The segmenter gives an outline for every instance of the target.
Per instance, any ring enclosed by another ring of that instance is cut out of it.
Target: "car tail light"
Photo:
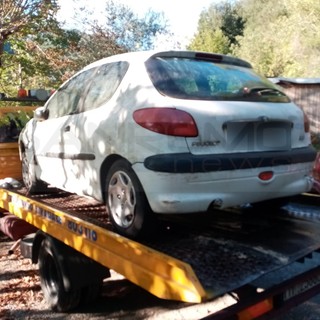
[[[268,181],[272,179],[273,175],[273,171],[263,171],[265,172],[261,172],[259,175],[259,179],[263,181]]]
[[[303,110],[304,116],[304,130],[307,134],[310,130],[310,122],[308,117],[304,111]]]
[[[136,110],[133,115],[133,117],[137,124],[149,130],[162,134],[174,136],[193,137],[198,136],[198,130],[194,120],[192,116],[188,113],[184,111],[171,108],[146,108],[144,109]]]

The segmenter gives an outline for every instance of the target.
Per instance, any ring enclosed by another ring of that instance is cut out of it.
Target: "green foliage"
[[[214,4],[202,12],[198,22],[198,31],[188,47],[190,49],[217,52],[236,55],[251,62],[256,70],[268,77],[319,77],[320,53],[320,0],[285,0],[281,1],[273,0],[239,0],[226,2],[220,5]]]
[[[35,78],[39,72],[36,68],[36,63],[34,63],[33,49],[29,47],[30,36],[34,35],[38,35],[54,28],[57,24],[55,19],[55,15],[59,7],[56,0],[23,0],[19,1],[11,0],[1,0],[0,23],[0,92],[4,92],[9,96],[15,96],[19,87],[25,82],[24,80],[30,77]],[[4,42],[8,42],[13,50],[14,54],[3,52]]]
[[[226,2],[225,4],[221,5],[220,10],[221,10],[222,18],[221,25],[220,27],[223,34],[228,38],[230,45],[236,45],[238,44],[237,37],[243,35],[243,31],[245,26],[245,18],[240,15],[238,11],[239,7],[238,9],[237,3],[232,5],[230,3]]]
[[[250,61],[256,70],[268,77],[276,77],[280,76],[291,77],[319,77],[318,67],[320,63],[320,40],[318,31],[320,28],[320,2],[317,0],[286,0],[282,1],[268,0],[259,1],[249,0],[241,0],[242,8],[242,12],[247,21],[243,36],[237,38],[239,46],[234,48],[233,54],[240,56]]]
[[[51,24],[58,9],[58,5],[56,0],[3,0],[1,1],[0,22],[0,57],[3,51],[3,45],[11,36],[21,32],[25,34],[35,33],[47,28]]]
[[[198,30],[188,47],[188,49],[221,53],[226,54],[230,53],[233,45],[237,45],[237,36],[242,35],[245,23],[244,19],[238,12],[237,3],[226,1],[220,4],[211,4],[207,10],[203,10],[200,16],[198,24]]]
[[[18,129],[22,129],[31,118],[32,118],[33,114],[32,112],[28,112],[20,110],[19,110],[15,112],[9,112],[5,114],[0,117],[0,127],[7,126],[9,126],[12,121]]]
[[[198,50],[203,51],[220,53],[225,54],[229,53],[230,43],[226,36],[222,33],[221,29],[215,29],[217,30],[210,29],[206,29],[201,32],[195,37],[194,38],[188,47],[188,49],[193,50]]]
[[[142,16],[138,16],[128,7],[112,0],[106,0],[106,6],[99,20],[95,19],[92,12],[85,8],[80,8],[75,11],[77,23],[72,30],[57,21],[58,4],[56,0],[21,0],[18,7],[16,0],[2,0],[0,15],[0,92],[4,92],[9,96],[15,96],[20,85],[29,88],[56,88],[65,80],[86,65],[98,59],[122,52],[152,49],[158,36],[168,34],[167,22],[163,14],[151,11]],[[200,14],[198,25],[198,30],[186,49],[190,49],[236,55],[251,62],[256,70],[268,77],[319,77],[320,53],[320,0],[285,0],[281,1],[271,0],[225,0],[224,2],[212,4]],[[4,42],[9,42],[14,54],[2,51]],[[86,2],[75,0],[75,5]]]

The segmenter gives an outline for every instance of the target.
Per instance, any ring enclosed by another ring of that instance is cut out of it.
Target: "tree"
[[[107,0],[104,10],[100,13],[95,15],[88,9],[84,7],[77,7],[75,14],[76,25],[78,34],[80,38],[77,45],[72,48],[71,55],[72,62],[77,70],[94,61],[103,58],[116,54],[131,51],[135,51],[153,49],[154,43],[158,36],[168,33],[166,21],[161,13],[149,11],[142,17],[137,16],[129,7],[111,0]],[[100,16],[100,19],[94,18],[94,16]]]
[[[99,13],[95,13],[86,7],[75,6],[74,29],[70,30],[62,29],[56,35],[56,40],[51,42],[51,51],[49,64],[55,63],[54,69],[58,68],[63,75],[63,79],[70,77],[71,74],[92,62],[115,54],[133,51],[152,49],[156,38],[161,34],[167,34],[167,28],[166,21],[161,13],[150,11],[141,17],[137,16],[129,7],[111,0],[107,0],[103,11]],[[59,47],[61,59],[66,62],[64,67],[53,55],[57,54]],[[39,43],[42,49],[47,55],[49,49],[45,47],[45,43]],[[77,0],[73,3],[77,5]],[[57,47],[60,42],[61,45]]]
[[[83,25],[89,28],[90,34],[98,33],[100,37],[104,34],[105,38],[113,42],[120,48],[125,51],[135,51],[153,49],[154,42],[158,35],[167,33],[167,23],[162,13],[149,10],[144,16],[140,17],[136,14],[126,5],[111,0],[107,0],[104,12],[102,13],[104,18],[99,20],[85,20]]]
[[[45,19],[49,19],[58,7],[56,1],[57,0],[0,0],[0,60],[3,53],[4,49],[5,42],[14,34],[21,32],[25,29],[39,29],[35,26],[42,24],[41,20]]]
[[[233,54],[241,57],[250,61],[256,70],[268,77],[277,77],[281,76],[290,77],[319,77],[318,68],[320,61],[320,40],[318,31],[320,28],[320,2],[317,0],[286,0],[282,1],[270,0],[263,0],[259,1],[249,0],[243,0],[241,3],[241,10],[243,15],[247,20],[243,36],[238,37],[239,46],[234,48]]]
[[[29,36],[24,43],[24,52],[32,53],[28,55],[21,53],[20,58],[20,62],[23,67],[25,80],[24,81],[24,85],[28,87],[47,87],[52,88],[56,87],[71,76],[78,67],[75,60],[75,53],[79,51],[79,43],[81,39],[81,34],[76,30],[67,30],[61,29],[57,24],[56,28],[51,30],[51,32],[43,32],[39,34]]]
[[[198,35],[194,37],[190,44],[189,43],[188,49],[193,50],[197,50],[211,52],[221,53],[225,54],[229,52],[230,43],[226,36],[223,33],[221,29],[208,29],[202,31],[198,33]]]
[[[87,4],[83,1],[74,1],[77,23],[69,29],[62,22],[57,21],[56,14],[58,8],[53,0],[48,1],[42,0],[33,1],[29,0],[29,6],[38,4],[39,12],[32,15],[34,20],[15,28],[8,23],[7,31],[11,26],[13,31],[9,36],[10,43],[15,55],[3,52],[3,68],[0,68],[0,92],[4,92],[10,95],[16,92],[17,84],[23,80],[23,86],[30,88],[53,88],[57,87],[76,72],[86,65],[96,60],[118,53],[152,48],[154,42],[158,35],[166,33],[166,23],[162,15],[151,11],[141,18],[136,15],[127,7],[110,0],[106,1],[106,7],[100,20],[94,18],[94,14],[84,7],[80,7],[79,4]],[[18,4],[18,0],[10,0],[13,9]],[[49,7],[41,7],[45,3],[51,3]],[[28,1],[20,0],[19,4]],[[9,0],[0,3],[9,3]],[[25,11],[19,11],[22,15]],[[40,12],[41,8],[45,11]]]
[[[221,4],[211,4],[208,9],[203,10],[198,21],[198,30],[188,47],[188,49],[216,52],[226,54],[230,53],[233,45],[237,45],[237,36],[242,35],[245,23],[244,18],[238,13],[238,4],[230,1],[226,1]]]
[[[56,0],[0,0],[0,92],[4,92],[8,95],[16,94],[18,85],[22,85],[23,77],[28,75],[27,73],[32,71],[32,62],[33,52],[29,51],[28,42],[30,38],[33,34],[40,34],[53,29],[56,24],[55,15],[59,7]],[[9,45],[10,51],[3,49]]]

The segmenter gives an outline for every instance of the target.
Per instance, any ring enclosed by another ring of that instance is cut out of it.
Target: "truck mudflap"
[[[238,208],[227,211],[217,210],[207,213],[199,213],[181,216],[162,218],[157,237],[138,243],[114,233],[111,229],[105,207],[93,201],[60,191],[54,194],[35,196],[31,198],[24,195],[22,189],[16,192],[0,189],[0,206],[28,222],[44,232],[108,268],[114,270],[133,282],[160,298],[177,300],[187,302],[204,302],[233,292],[237,293],[249,288],[248,304],[254,307],[252,291],[257,294],[257,288],[263,288],[263,292],[257,295],[256,309],[262,308],[265,313],[276,309],[277,305],[292,303],[296,295],[292,292],[305,293],[318,290],[319,269],[314,270],[310,279],[293,286],[288,281],[288,288],[281,292],[286,282],[281,280],[281,290],[264,299],[264,295],[277,288],[277,283],[271,288],[262,285],[252,286],[269,274],[283,270],[320,250],[320,225],[316,220],[320,217],[319,198],[313,197],[306,208],[300,208],[296,213],[289,205],[277,211],[247,208]],[[310,281],[316,284],[304,291],[300,292]],[[312,216],[304,215],[304,211],[313,212]],[[254,319],[249,317],[242,316],[238,319]],[[240,304],[236,304],[230,308],[235,308]]]

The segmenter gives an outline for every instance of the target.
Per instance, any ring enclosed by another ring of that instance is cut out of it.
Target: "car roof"
[[[251,64],[244,60],[231,56],[213,53],[197,51],[180,50],[160,51],[153,50],[151,51],[141,51],[124,53],[111,56],[102,59],[94,62],[85,67],[84,69],[88,69],[94,67],[107,63],[120,61],[137,62],[144,62],[150,58],[155,57],[163,57],[192,58],[196,59],[229,64],[235,65],[243,67],[252,68]]]

